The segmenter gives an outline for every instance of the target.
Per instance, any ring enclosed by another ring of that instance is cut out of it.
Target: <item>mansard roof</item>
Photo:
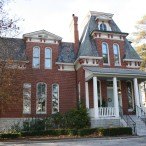
[[[23,39],[13,38],[0,38],[0,58],[4,60],[8,60],[6,59],[10,58],[14,60],[26,61],[27,59],[25,52],[25,50],[26,46],[24,41]]]
[[[82,56],[94,56],[98,57],[98,51],[97,51],[98,49],[96,45],[94,40],[91,38],[91,34],[92,32],[97,30],[100,31],[98,27],[98,22],[97,24],[96,19],[97,17],[98,12],[90,12],[89,20],[88,21],[84,28],[83,33],[80,40],[80,46],[77,57]],[[128,41],[126,38],[124,49],[125,49],[125,54],[124,59],[135,59],[139,60],[140,58],[136,51],[135,50]],[[110,17],[108,18],[109,26],[111,27],[111,31],[110,32],[122,34],[123,33],[116,24],[113,20],[111,15],[107,13],[101,13],[103,18],[103,16],[106,17]],[[108,30],[107,32],[109,32]]]
[[[61,44],[60,42],[59,53],[59,54],[57,62],[68,63],[73,63],[74,62],[76,58],[75,57],[74,48],[74,44],[72,43],[62,42]]]
[[[126,39],[125,42],[125,47],[124,45],[125,51],[125,59],[124,57],[125,60],[128,59],[126,60],[131,59],[141,60],[141,58],[140,57],[132,46],[130,42]]]

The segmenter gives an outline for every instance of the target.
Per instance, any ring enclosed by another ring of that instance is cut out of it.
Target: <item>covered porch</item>
[[[110,68],[86,67],[85,67],[85,78],[86,104],[86,108],[89,109],[89,113],[91,118],[98,119],[116,119],[120,118],[120,113],[136,115],[138,115],[137,107],[140,108],[142,103],[141,94],[140,96],[139,87],[139,83],[145,80],[146,80],[146,73],[142,71],[134,69],[130,69]]]

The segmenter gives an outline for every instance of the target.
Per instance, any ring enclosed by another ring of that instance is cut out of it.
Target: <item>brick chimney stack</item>
[[[73,14],[72,17],[73,17],[73,21],[74,33],[74,51],[76,55],[77,55],[79,47],[79,39],[78,26],[78,17]]]

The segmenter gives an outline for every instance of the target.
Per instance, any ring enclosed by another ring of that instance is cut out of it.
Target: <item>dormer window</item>
[[[121,64],[120,59],[120,54],[119,45],[117,44],[113,44],[113,48],[114,58],[114,62],[115,66],[119,66]]]
[[[107,28],[105,24],[104,25],[104,21],[102,21],[102,23],[100,25],[100,30],[105,31],[107,30]]]
[[[105,65],[109,65],[109,51],[107,43],[103,42],[102,45],[102,50],[103,64]]]

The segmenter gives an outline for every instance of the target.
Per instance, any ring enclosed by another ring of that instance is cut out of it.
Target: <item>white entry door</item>
[[[108,88],[107,89],[107,97],[108,107],[114,107],[114,100],[113,93],[113,89],[114,88],[110,87]]]

